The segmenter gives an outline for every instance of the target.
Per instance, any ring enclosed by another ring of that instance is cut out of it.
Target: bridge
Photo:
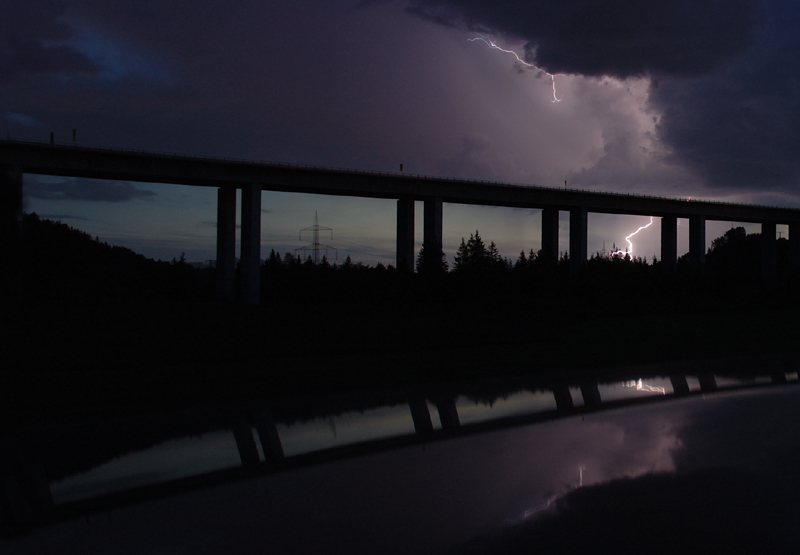
[[[240,303],[260,304],[260,272],[261,191],[272,191],[392,199],[397,201],[396,267],[402,271],[413,271],[415,201],[423,201],[423,244],[434,253],[442,249],[443,203],[542,209],[541,251],[547,256],[558,256],[559,211],[569,212],[569,237],[570,271],[576,274],[587,261],[588,213],[651,216],[661,218],[661,262],[666,271],[674,271],[677,264],[677,222],[679,217],[689,219],[689,259],[693,267],[701,268],[705,262],[706,220],[761,223],[762,245],[762,277],[769,281],[776,273],[776,225],[789,225],[790,264],[795,269],[800,268],[800,209],[564,189],[395,173],[337,169],[286,164],[8,140],[0,140],[0,176],[2,180],[2,217],[5,234],[11,222],[21,217],[24,173],[57,176],[215,187],[218,195],[217,234],[217,297],[233,301],[235,294],[235,267],[236,189],[242,190],[240,257]]]

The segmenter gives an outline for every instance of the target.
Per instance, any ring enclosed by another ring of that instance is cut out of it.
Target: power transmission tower
[[[295,249],[295,252],[300,251],[313,251],[313,261],[315,265],[319,263],[319,251],[324,251],[326,256],[330,250],[334,251],[337,260],[338,258],[338,250],[333,247],[319,244],[319,231],[330,231],[331,238],[332,240],[332,228],[325,227],[318,224],[318,219],[317,212],[315,212],[315,221],[314,225],[300,230],[300,240],[302,240],[302,233],[308,231],[312,232],[313,240],[311,244]]]

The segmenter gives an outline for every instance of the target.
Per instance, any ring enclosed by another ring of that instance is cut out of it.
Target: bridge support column
[[[264,456],[267,463],[276,464],[284,459],[284,454],[279,434],[274,420],[271,414],[266,411],[257,411],[251,415],[256,427]]]
[[[556,403],[557,410],[570,410],[574,408],[574,405],[570,390],[568,385],[558,385],[553,388],[553,393]]]
[[[23,177],[22,168],[15,166],[0,166],[0,261],[0,297],[11,298],[19,298],[21,294],[22,222]]]
[[[597,382],[585,382],[580,384],[580,388],[584,402],[584,406],[588,408],[598,408],[602,403],[602,401]]]
[[[443,202],[441,197],[432,197],[424,199],[424,231],[423,244],[426,255],[429,259],[435,263],[439,262],[442,250],[443,216]]]
[[[216,275],[216,295],[218,299],[230,302],[235,301],[235,238],[236,216],[236,189],[232,187],[218,188],[217,240]]]
[[[662,267],[665,272],[675,272],[677,265],[677,216],[665,216],[661,218],[661,261]]]
[[[260,301],[260,270],[261,224],[261,186],[256,184],[250,184],[242,187],[242,198],[241,213],[242,211],[240,270],[240,304],[258,305]]]
[[[414,271],[414,233],[415,201],[412,199],[399,199],[397,202],[397,222],[396,267],[399,271],[409,273]]]
[[[789,267],[792,272],[797,272],[800,268],[800,221],[798,221],[789,223]]]
[[[235,440],[242,464],[242,466],[249,467],[257,466],[260,461],[256,443],[249,422],[244,414],[233,417],[231,427]]]
[[[570,249],[569,253],[570,267],[570,274],[576,275],[587,264],[587,246],[588,224],[588,213],[587,208],[582,207],[570,209]]]
[[[715,377],[712,373],[705,372],[698,374],[697,378],[700,384],[701,392],[708,393],[716,391],[718,386],[717,385]]]
[[[697,270],[702,270],[705,264],[706,248],[706,217],[697,215],[689,217],[690,225],[689,258],[692,269]]]
[[[761,225],[761,276],[762,282],[769,282],[775,279],[777,267],[777,252],[776,229],[776,223],[766,222]]]
[[[409,405],[415,430],[418,434],[431,432],[433,429],[432,421],[426,400],[423,398],[418,398],[414,397],[409,401]]]
[[[690,391],[687,380],[685,375],[679,374],[681,375],[671,375],[670,380],[673,388],[673,392],[675,396],[687,395]]]
[[[441,425],[443,430],[453,430],[460,427],[460,422],[456,406],[454,397],[440,397],[434,401],[439,414]]]
[[[557,260],[558,256],[559,234],[559,210],[552,208],[546,208],[542,210],[541,250],[544,257]]]

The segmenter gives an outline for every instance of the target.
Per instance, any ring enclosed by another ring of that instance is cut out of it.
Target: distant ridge
[[[43,299],[105,297],[122,298],[144,298],[156,296],[198,297],[204,293],[203,281],[211,281],[210,272],[197,270],[182,260],[168,262],[152,260],[125,247],[109,245],[83,231],[60,222],[41,218],[35,212],[23,216],[23,267],[22,280],[23,298]]]

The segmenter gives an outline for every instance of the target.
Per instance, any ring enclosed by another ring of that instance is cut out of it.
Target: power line
[[[334,250],[336,259],[338,260],[338,249],[330,246],[319,244],[319,231],[330,231],[330,235],[332,240],[332,228],[325,227],[318,224],[318,216],[315,210],[315,221],[314,225],[304,228],[300,230],[300,240],[302,240],[302,234],[304,231],[308,231],[312,232],[313,241],[311,244],[295,249],[295,252],[300,251],[313,251],[313,261],[315,265],[319,263],[319,251],[325,251],[325,256],[327,256],[329,250]]]

